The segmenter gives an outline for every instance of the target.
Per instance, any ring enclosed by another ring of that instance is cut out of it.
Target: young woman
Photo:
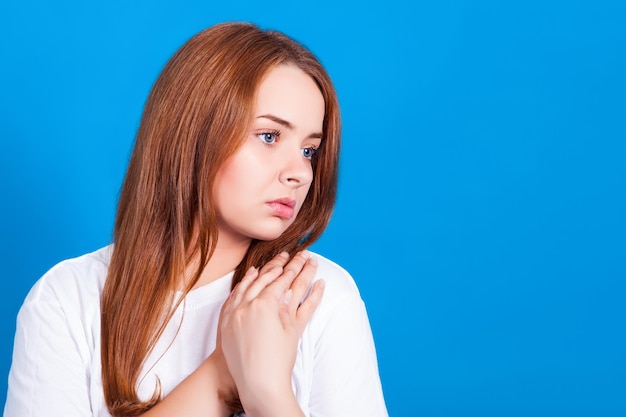
[[[241,410],[249,416],[386,416],[373,341],[364,305],[351,276],[337,264],[305,250],[326,228],[335,200],[340,142],[340,117],[336,95],[329,77],[317,59],[301,45],[282,34],[240,22],[216,25],[194,36],[169,60],[148,98],[121,193],[114,232],[114,244],[78,258],[62,262],[45,274],[32,289],[19,312],[5,416],[225,416]]]

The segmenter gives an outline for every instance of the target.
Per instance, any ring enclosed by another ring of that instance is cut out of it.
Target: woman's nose
[[[282,162],[282,168],[280,174],[280,181],[285,184],[293,187],[310,184],[313,175],[311,161],[302,154],[302,150],[298,148],[296,151],[291,151],[288,156],[285,156]]]

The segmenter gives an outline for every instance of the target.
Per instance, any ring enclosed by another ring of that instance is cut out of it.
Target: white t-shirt
[[[51,417],[109,416],[104,400],[101,377],[100,336],[100,300],[113,246],[108,246],[95,252],[57,264],[38,281],[28,295],[18,315],[13,357],[9,378],[9,386],[4,417],[44,416]],[[353,279],[343,268],[317,254],[319,264],[316,277],[323,278],[326,283],[323,299],[304,332],[299,344],[292,380],[297,400],[306,416],[387,416],[379,375],[374,344],[365,308]],[[220,309],[229,293],[232,277],[231,273],[211,283],[191,291],[178,309],[146,362],[139,383],[139,395],[147,399],[154,393],[157,376],[165,396],[196,368],[214,350]]]

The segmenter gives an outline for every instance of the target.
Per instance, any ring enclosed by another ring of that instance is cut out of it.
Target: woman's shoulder
[[[344,291],[354,292],[358,293],[358,289],[354,279],[350,273],[342,266],[330,259],[316,252],[311,251],[312,254],[318,262],[318,267],[316,277],[323,278],[327,284],[336,285],[340,289]]]
[[[58,263],[48,270],[34,285],[26,298],[25,303],[52,301],[61,303],[69,298],[73,300],[78,297],[85,303],[91,303],[99,305],[99,300],[107,273],[113,246],[109,245],[81,256],[64,260]]]
[[[93,358],[92,354],[97,351],[99,345],[100,313],[100,299],[107,273],[112,247],[108,246],[75,258],[62,261],[51,268],[35,283],[26,297],[18,313],[16,340],[25,340],[26,335],[37,335],[37,343],[62,346],[69,343],[80,352],[81,359],[86,367]]]
[[[323,279],[325,284],[325,289],[323,299],[323,304],[329,305],[347,298],[360,300],[360,293],[354,278],[346,269],[337,263],[322,255],[312,251],[312,253],[318,262],[318,266],[315,279]]]

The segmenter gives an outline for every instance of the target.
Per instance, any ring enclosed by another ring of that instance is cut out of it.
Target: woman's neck
[[[236,268],[244,257],[251,241],[225,242],[218,240],[215,250],[213,254],[204,268],[198,280],[192,288],[196,288],[210,283],[222,277]],[[186,284],[191,280],[197,271],[199,259],[198,254],[187,267],[185,272]]]

